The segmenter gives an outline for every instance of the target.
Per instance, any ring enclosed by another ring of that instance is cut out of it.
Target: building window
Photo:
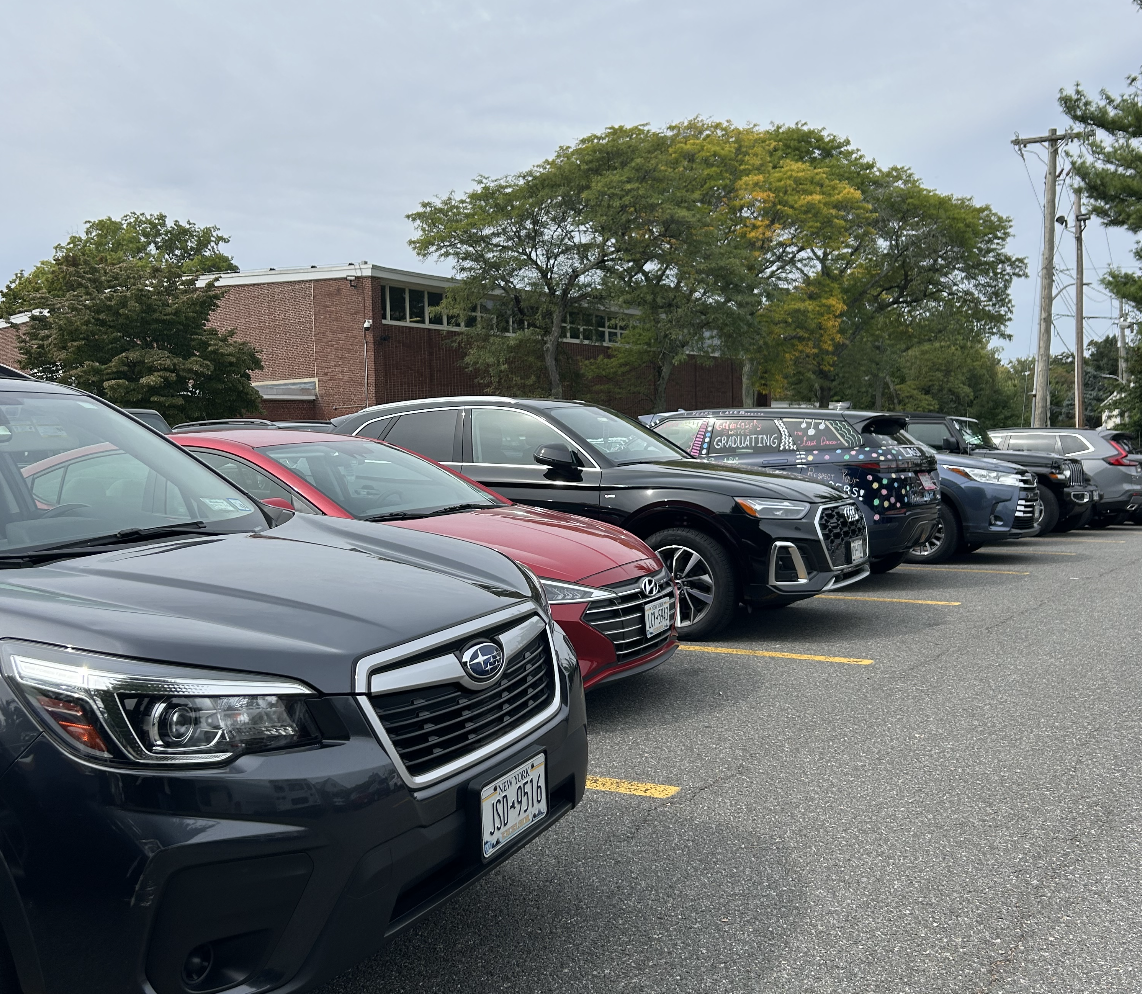
[[[425,323],[425,292],[422,290],[409,288],[407,292],[408,298],[408,322],[421,324]]]
[[[437,308],[441,307],[443,300],[443,294],[438,292],[427,291],[428,315],[428,323],[435,325],[444,325],[445,321],[443,314],[439,312],[433,314],[433,308]]]
[[[404,287],[389,286],[387,289],[388,293],[388,313],[387,320],[394,322],[403,322],[407,321],[406,292]]]

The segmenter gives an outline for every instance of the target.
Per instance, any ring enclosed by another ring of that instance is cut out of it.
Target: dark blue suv
[[[901,444],[884,437],[863,437],[842,412],[818,409],[757,408],[736,410],[682,411],[652,416],[645,420],[656,432],[697,458],[723,463],[779,470],[831,484],[859,502],[868,526],[870,566],[873,573],[885,573],[901,563],[911,548],[925,541],[937,524],[940,501],[939,481],[934,454],[914,444]]]

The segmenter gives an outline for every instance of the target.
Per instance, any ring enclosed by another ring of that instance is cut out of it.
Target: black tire
[[[1093,516],[1093,509],[1088,507],[1077,513],[1072,514],[1057,524],[1055,530],[1056,533],[1063,533],[1084,528],[1089,524]]]
[[[1043,509],[1043,513],[1040,523],[1040,535],[1044,535],[1054,531],[1059,521],[1060,512],[1058,499],[1050,489],[1040,484],[1037,488]]]
[[[734,571],[727,551],[720,543],[701,532],[686,528],[670,528],[653,534],[646,540],[648,545],[658,553],[674,577],[679,589],[678,633],[680,638],[697,640],[711,637],[723,628],[733,617],[739,598]]]
[[[22,990],[6,939],[0,932],[0,994],[22,994]]]
[[[948,504],[943,504],[940,508],[936,526],[927,540],[903,554],[903,560],[909,563],[920,564],[930,564],[946,562],[962,547],[962,530],[957,513]]]

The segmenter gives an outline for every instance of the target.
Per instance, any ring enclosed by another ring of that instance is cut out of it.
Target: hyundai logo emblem
[[[660,582],[657,577],[650,576],[643,579],[640,586],[643,593],[646,597],[651,597],[658,593],[660,588]]]
[[[476,682],[488,682],[500,676],[505,666],[503,650],[493,642],[483,641],[470,644],[463,649],[460,658],[461,665],[467,674]]]

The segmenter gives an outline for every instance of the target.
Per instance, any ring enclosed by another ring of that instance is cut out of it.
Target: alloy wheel
[[[927,539],[923,542],[912,548],[911,553],[916,556],[925,557],[933,555],[938,552],[945,539],[945,526],[942,519],[938,519],[935,527]]]
[[[711,568],[703,556],[694,549],[679,545],[667,545],[655,550],[671,574],[678,588],[679,602],[677,625],[679,629],[690,627],[702,619],[710,610],[715,594],[715,582]]]

